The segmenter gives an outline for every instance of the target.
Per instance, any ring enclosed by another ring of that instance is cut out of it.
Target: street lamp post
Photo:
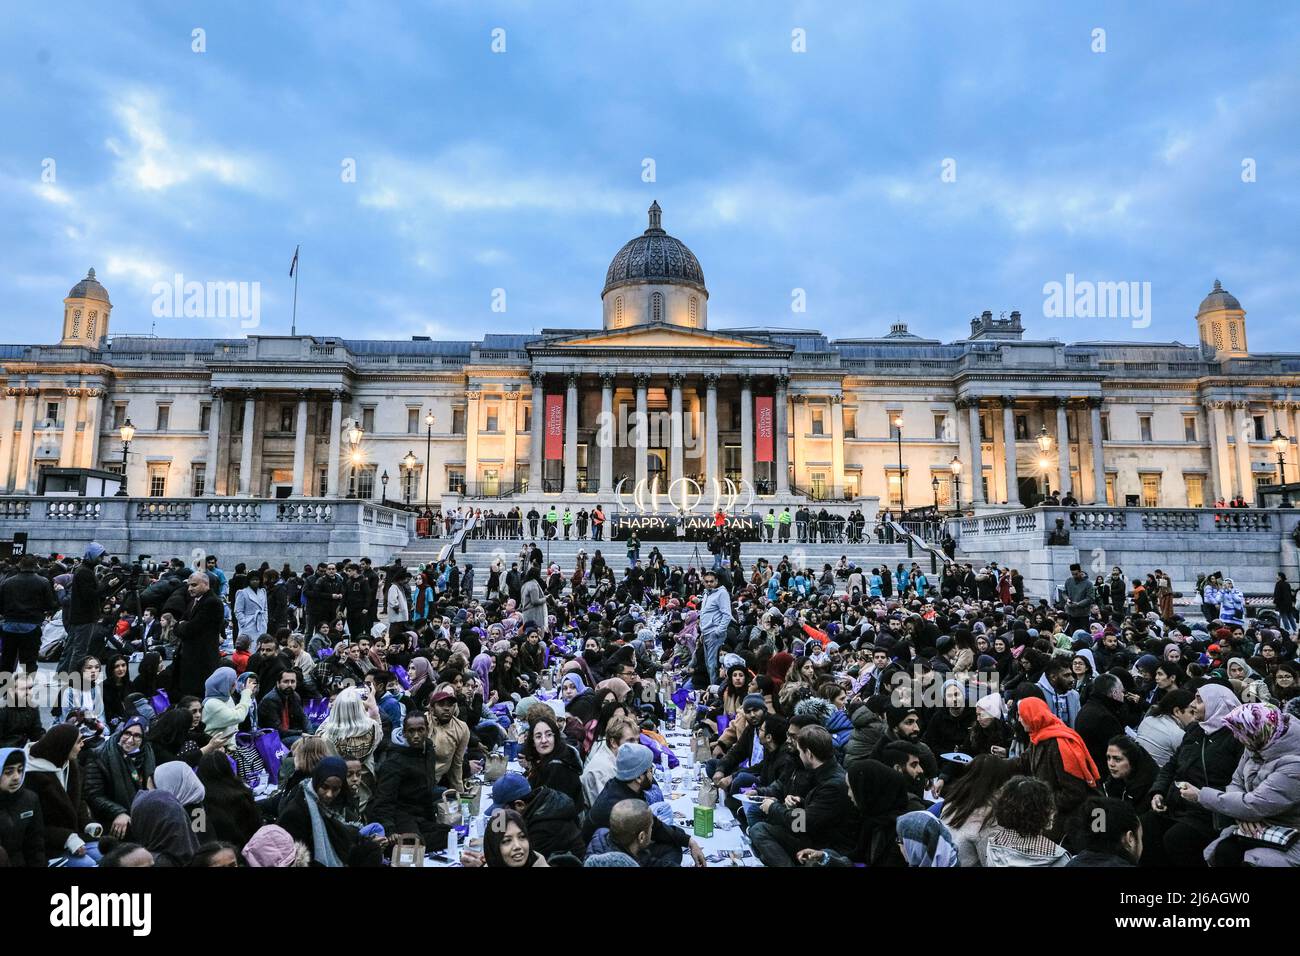
[[[1275,429],[1275,435],[1271,438],[1271,443],[1278,457],[1278,469],[1279,483],[1281,487],[1281,498],[1279,508],[1293,508],[1286,486],[1285,469],[1285,460],[1284,453],[1290,443],[1289,438],[1281,433],[1280,429]]]
[[[935,512],[937,516],[939,511],[938,494],[940,483],[937,474],[932,477],[932,486],[934,501]]]
[[[349,498],[357,498],[357,469],[362,460],[360,446],[364,433],[360,425],[354,423],[348,432],[348,437],[351,448],[350,463],[351,461],[350,488]]]
[[[128,497],[127,482],[127,468],[129,447],[135,433],[135,428],[128,417],[120,427],[120,436],[123,443],[122,458],[122,477],[117,496]]]
[[[1044,498],[1051,494],[1050,479],[1049,475],[1050,459],[1047,457],[1052,448],[1053,440],[1047,429],[1045,423],[1041,428],[1036,441],[1041,454],[1039,464],[1043,477],[1045,489]]]
[[[899,480],[900,520],[905,510],[904,481],[902,449],[902,432],[903,420],[900,413],[893,420],[893,425],[895,426],[897,439]]]
[[[435,417],[431,409],[425,417],[425,421],[427,428],[425,471],[426,482],[425,483],[425,498],[424,505],[427,512],[429,509],[429,485],[431,474],[431,446],[433,426],[435,422]]]
[[[390,479],[385,468],[381,476],[381,482],[383,490],[382,495],[382,501],[386,506],[386,496],[387,486]]]
[[[949,466],[953,476],[954,486],[954,513],[959,513],[961,508],[960,499],[960,477],[962,469],[962,463],[958,457],[954,456],[951,461]]]
[[[410,503],[411,477],[414,473],[415,468],[418,461],[412,450],[403,458],[402,463],[406,471],[406,477],[404,480],[404,501],[408,507]]]

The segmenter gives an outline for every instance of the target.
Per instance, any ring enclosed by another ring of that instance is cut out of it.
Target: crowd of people
[[[706,865],[701,843],[675,821],[657,774],[679,720],[697,732],[700,790],[716,790],[764,866],[1290,866],[1300,863],[1300,676],[1293,606],[1239,617],[1229,581],[1206,574],[1201,619],[1184,619],[1162,596],[1167,574],[1128,588],[1121,568],[1099,583],[1077,566],[1052,596],[1031,596],[1015,569],[950,561],[936,577],[917,566],[859,568],[848,556],[815,572],[786,556],[742,565],[738,548],[720,550],[711,566],[684,568],[629,548],[627,565],[582,550],[573,569],[547,563],[534,540],[508,569],[495,562],[481,582],[453,556],[422,568],[327,560],[302,569],[173,561],[158,567],[126,566],[92,544],[78,560],[25,556],[0,568],[4,687],[0,700],[0,863],[12,866],[383,866],[413,840],[441,862],[490,867]],[[489,825],[462,847],[459,799],[475,792],[488,806]]]

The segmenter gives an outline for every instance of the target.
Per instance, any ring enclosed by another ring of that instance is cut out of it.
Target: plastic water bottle
[[[449,830],[447,841],[447,855],[449,863],[456,863],[459,859],[459,834],[457,828],[453,827]]]

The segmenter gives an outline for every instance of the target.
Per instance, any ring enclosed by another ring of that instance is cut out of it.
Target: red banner
[[[565,416],[564,403],[564,395],[558,394],[547,394],[545,398],[545,460],[552,461],[563,460],[564,420]]]
[[[760,396],[755,398],[755,462],[772,462],[774,458],[774,398]]]

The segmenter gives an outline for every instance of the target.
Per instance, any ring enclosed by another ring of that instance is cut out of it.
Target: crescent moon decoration
[[[727,489],[727,503],[724,510],[731,512],[734,508],[735,503],[739,493],[736,483],[728,477],[725,481]]]
[[[721,487],[717,477],[708,479],[708,483],[711,485],[713,497],[712,512],[716,513],[719,508],[721,497]]]
[[[628,479],[624,477],[619,479],[615,486],[614,493],[620,511],[627,510],[627,506],[623,499],[623,494],[622,489],[624,484]]]
[[[644,496],[646,481],[643,479],[637,481],[634,487],[633,497],[633,501],[638,511],[643,515],[646,511]]]
[[[657,472],[653,478],[651,484],[651,507],[654,512],[658,514],[659,506],[659,488],[660,476]]]
[[[745,507],[747,511],[752,509],[755,495],[753,483],[742,479],[741,484],[745,486],[748,494],[747,502]]]
[[[702,496],[702,492],[698,484],[694,479],[683,476],[672,481],[669,486],[667,495],[670,503],[683,512],[691,512],[697,507]],[[674,492],[679,483],[683,485],[683,491],[680,504],[673,499]],[[694,487],[695,500],[691,501],[691,492],[687,485]]]

